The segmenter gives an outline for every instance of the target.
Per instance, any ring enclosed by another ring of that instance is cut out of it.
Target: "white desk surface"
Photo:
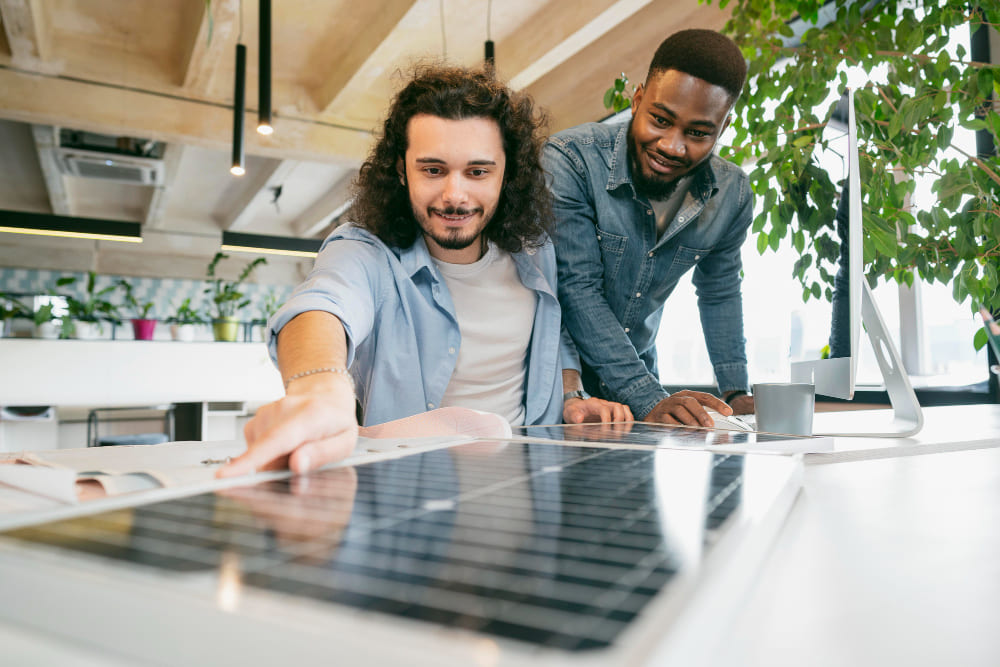
[[[978,404],[974,405],[944,406],[923,408],[924,427],[916,436],[900,438],[836,437],[833,452],[806,455],[806,464],[832,463],[890,457],[964,450],[997,446],[1000,442],[1000,404]],[[853,413],[849,411],[822,414],[827,419],[835,415],[849,425]],[[879,411],[859,411],[854,414],[863,418],[880,412],[889,415],[889,410]]]
[[[891,665],[930,665],[996,666],[1000,660],[1000,490],[1000,405],[925,408],[926,427],[917,437],[901,439],[838,439],[834,453],[807,455],[803,487],[747,599],[733,601],[739,607],[732,627],[720,627],[709,666],[849,665],[859,667]],[[72,648],[21,642],[15,655],[39,658],[33,664],[93,665],[89,651],[74,655]],[[53,651],[68,660],[51,662]]]
[[[714,665],[775,666],[791,665],[830,666],[932,665],[997,666],[1000,660],[1000,448],[984,449],[806,467],[802,490],[748,599],[722,645]]]

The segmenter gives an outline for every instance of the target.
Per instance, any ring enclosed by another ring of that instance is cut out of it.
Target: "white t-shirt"
[[[441,407],[460,406],[501,414],[513,425],[523,425],[525,416],[524,398],[528,347],[530,342],[536,305],[536,294],[521,283],[514,260],[509,253],[499,251],[491,243],[484,256],[473,264],[452,264],[434,260],[452,296],[461,335],[461,343],[454,372],[441,402]]]

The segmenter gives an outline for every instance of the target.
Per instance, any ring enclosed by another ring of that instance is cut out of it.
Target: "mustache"
[[[654,149],[651,149],[649,152],[663,160],[676,166],[683,167],[688,166],[690,161],[682,157],[670,155]]]
[[[433,214],[453,216],[464,216],[477,213],[482,214],[485,210],[481,207],[469,209],[458,207],[450,206],[442,209],[433,207],[428,207],[428,212]]]

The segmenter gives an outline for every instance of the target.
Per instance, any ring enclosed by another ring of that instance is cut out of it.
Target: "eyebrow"
[[[416,158],[415,162],[419,164],[446,164],[445,160],[439,158],[429,157],[424,157],[420,158]],[[495,161],[486,159],[481,159],[477,160],[471,160],[467,162],[467,166],[494,166],[497,164]]]
[[[686,124],[690,126],[699,126],[714,129],[718,128],[716,124],[707,120],[693,120]],[[675,113],[669,108],[663,104],[654,102],[652,106],[660,110],[672,118],[677,118],[677,114]]]

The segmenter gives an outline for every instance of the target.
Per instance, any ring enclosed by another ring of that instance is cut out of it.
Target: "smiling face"
[[[676,180],[690,173],[710,157],[719,137],[730,121],[731,99],[725,89],[676,70],[666,70],[652,75],[644,86],[637,88],[632,101],[632,118],[629,129],[629,154],[632,176],[638,190],[652,198],[660,199],[672,193]]]
[[[411,118],[407,126],[407,151],[398,166],[402,180],[407,186],[414,217],[423,232],[430,255],[448,263],[465,264],[477,261],[484,252],[482,233],[496,211],[500,196],[505,166],[505,155],[499,125],[491,119],[477,118],[451,120],[421,113]]]

